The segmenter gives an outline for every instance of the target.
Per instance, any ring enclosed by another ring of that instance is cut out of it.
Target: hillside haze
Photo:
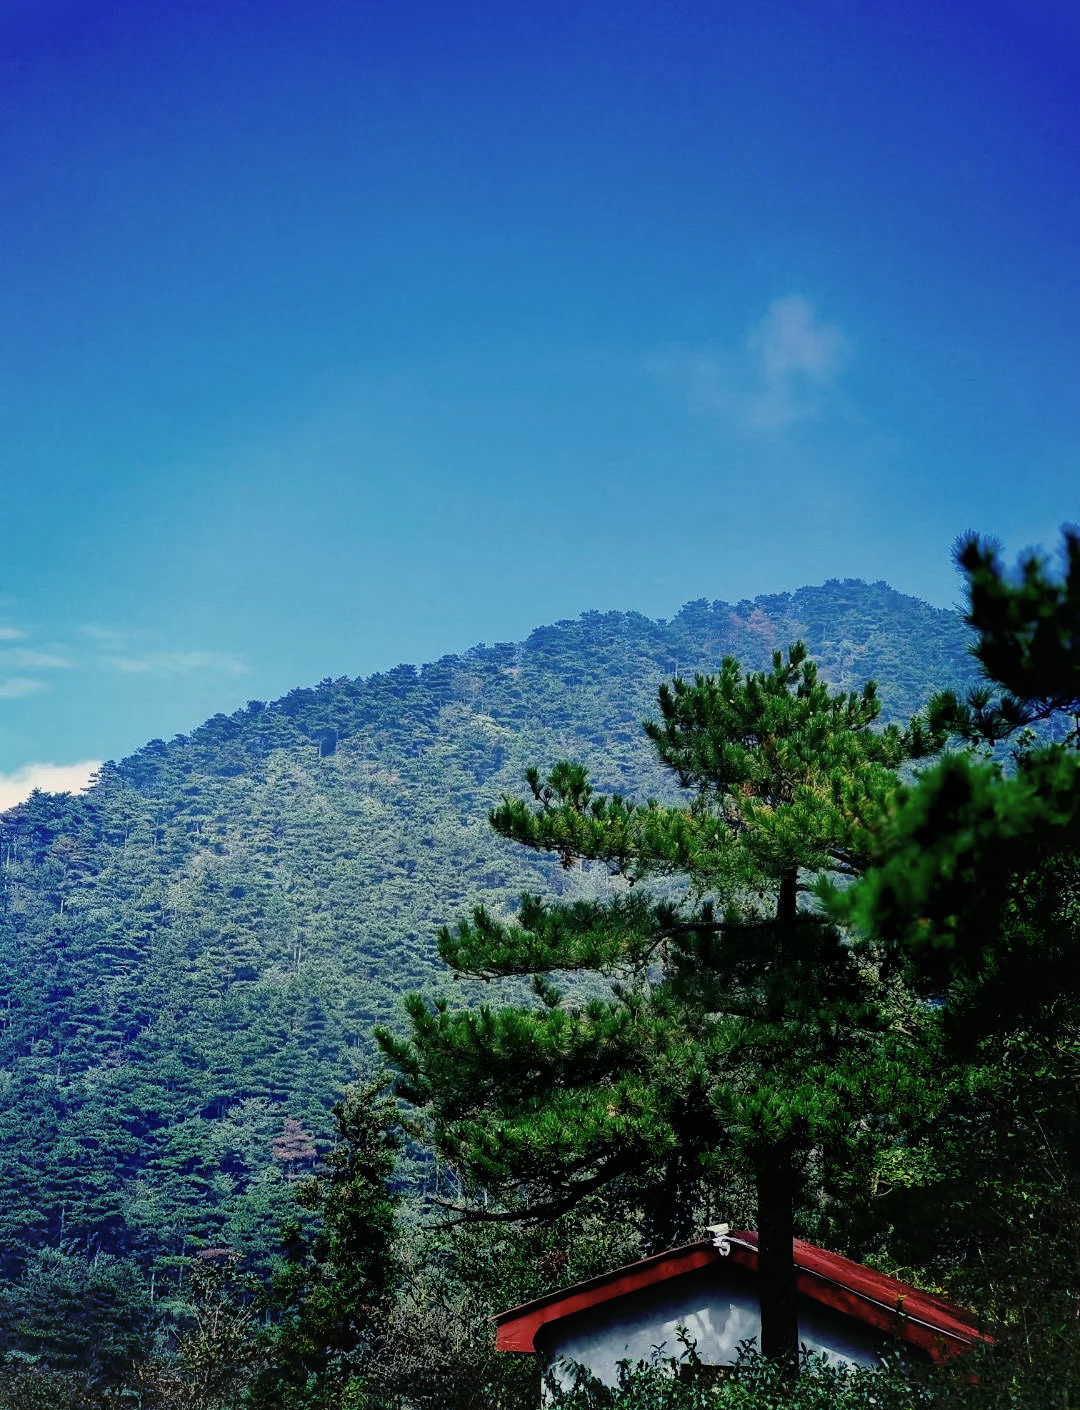
[[[8,1195],[0,1215],[0,1252],[5,1276],[16,1276],[28,1249],[65,1242],[133,1257],[162,1280],[180,1276],[181,1259],[200,1248],[232,1246],[263,1266],[291,1209],[290,1181],[310,1167],[329,1131],[329,1107],[368,1053],[374,1023],[395,1023],[402,992],[453,988],[435,953],[435,932],[480,900],[500,909],[524,890],[585,884],[497,839],[486,823],[487,811],[505,791],[519,791],[524,767],[573,756],[592,767],[597,785],[642,797],[671,793],[640,729],[663,678],[715,669],[726,653],[753,669],[767,665],[771,651],[802,637],[829,682],[846,689],[877,679],[887,719],[905,719],[937,688],[971,679],[960,618],[875,583],[835,582],[737,604],[692,602],[669,622],[621,612],[594,613],[535,630],[524,643],[488,646],[362,679],[335,679],[210,720],[187,736],[152,742],[119,764],[108,764],[85,796],[37,795],[0,818],[0,1178]]]

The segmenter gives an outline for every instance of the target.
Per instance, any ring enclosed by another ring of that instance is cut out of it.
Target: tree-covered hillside
[[[887,720],[908,717],[934,689],[972,677],[961,619],[876,584],[835,582],[737,604],[691,602],[669,623],[625,613],[595,613],[539,629],[521,644],[492,646],[363,679],[327,680],[270,704],[259,702],[107,767],[83,797],[37,795],[0,819],[0,1179],[7,1194],[0,1216],[0,1274],[45,1278],[33,1250],[79,1247],[136,1259],[161,1293],[181,1279],[185,1258],[198,1249],[229,1246],[263,1263],[292,1207],[289,1182],[311,1167],[330,1129],[329,1108],[366,1053],[375,1022],[396,1023],[399,994],[444,983],[434,944],[436,930],[482,899],[497,911],[527,888],[589,886],[588,875],[558,874],[497,838],[486,815],[505,791],[518,791],[524,766],[569,755],[589,765],[599,788],[661,791],[666,786],[639,723],[652,712],[660,680],[716,667],[728,652],[757,669],[774,649],[802,637],[830,683],[847,688],[877,678]]]

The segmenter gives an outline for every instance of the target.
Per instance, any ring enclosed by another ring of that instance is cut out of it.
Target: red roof
[[[863,1265],[800,1240],[793,1241],[798,1292],[880,1330],[925,1349],[935,1361],[986,1339],[971,1312]],[[729,1261],[757,1273],[757,1232],[730,1233],[730,1253],[724,1255],[708,1240],[653,1256],[494,1316],[499,1351],[535,1352],[535,1335],[547,1324],[711,1264]]]

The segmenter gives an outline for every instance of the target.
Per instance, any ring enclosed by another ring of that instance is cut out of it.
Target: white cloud
[[[37,692],[45,688],[45,683],[28,677],[16,676],[0,680],[0,699],[18,699]]]
[[[772,302],[763,318],[752,327],[738,350],[714,346],[675,350],[653,361],[653,368],[666,380],[679,382],[691,402],[722,415],[744,431],[763,433],[785,430],[796,422],[818,416],[849,355],[849,340],[837,326],[820,320],[810,300],[799,294],[789,294]]]
[[[36,788],[48,792],[76,792],[85,790],[94,774],[101,766],[102,760],[85,760],[67,765],[44,763],[29,764],[10,773],[0,773],[0,811],[6,810],[27,799]]]
[[[19,648],[7,650],[0,650],[0,669],[9,666],[17,668],[46,669],[69,669],[73,663],[68,659],[55,654]]]
[[[122,631],[92,623],[82,625],[78,630],[83,637],[105,645],[117,646],[129,640],[131,635],[129,632]]]
[[[8,625],[0,625],[0,641],[11,641],[24,639],[26,634],[22,629]]]
[[[209,670],[231,675],[244,674],[250,669],[240,658],[213,651],[191,651],[181,652],[157,651],[139,655],[127,654],[123,655],[111,654],[101,657],[103,663],[125,673],[185,674],[200,670]]]
[[[836,325],[820,323],[809,300],[799,295],[788,295],[773,302],[767,313],[748,338],[748,348],[760,358],[765,377],[770,380],[803,374],[815,381],[827,381],[839,370],[845,354],[846,340]]]

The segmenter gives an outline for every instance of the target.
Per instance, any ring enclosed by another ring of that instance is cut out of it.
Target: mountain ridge
[[[167,1283],[199,1247],[233,1247],[263,1267],[292,1208],[290,1185],[330,1135],[329,1106],[369,1055],[372,1026],[396,1021],[401,993],[453,986],[435,954],[435,935],[479,901],[506,910],[525,889],[586,894],[591,881],[499,841],[485,819],[503,792],[519,790],[524,768],[570,755],[589,765],[598,787],[641,797],[672,793],[641,729],[661,679],[715,668],[727,653],[754,669],[767,664],[771,650],[803,637],[830,683],[848,689],[877,677],[887,718],[906,718],[934,688],[972,678],[959,616],[879,585],[848,579],[732,604],[698,599],[666,621],[636,613],[594,612],[537,628],[522,642],[484,645],[417,667],[321,682],[210,720],[169,742],[155,740],[103,770],[85,795],[36,794],[0,819],[0,1179],[15,1195],[0,1212],[0,1273],[16,1274],[30,1251],[70,1240],[133,1259]]]
[[[708,616],[713,621],[716,645],[737,654],[749,646],[754,659],[743,664],[759,666],[761,649],[783,648],[802,636],[826,679],[839,688],[849,688],[856,680],[854,644],[845,638],[836,643],[813,629],[820,624],[817,599],[825,597],[834,610],[848,599],[853,607],[862,595],[873,594],[880,607],[897,607],[942,619],[948,626],[959,626],[957,613],[934,607],[879,580],[873,583],[851,578],[827,580],[821,584],[730,603],[702,598],[689,601],[671,618],[653,618],[633,610],[587,610],[576,616],[536,627],[521,642],[478,643],[459,653],[450,653],[420,665],[405,663],[362,677],[325,677],[317,686],[297,687],[272,702],[255,701],[230,713],[219,712],[188,733],[180,733],[167,742],[156,738],[116,762],[106,761],[105,769],[117,768],[135,786],[144,786],[154,775],[154,761],[170,748],[198,747],[207,737],[219,744],[223,721],[234,727],[246,715],[266,711],[304,720],[319,694],[345,684],[397,696],[414,681],[438,689],[445,686],[446,668],[495,660],[549,646],[559,635],[577,638],[585,627],[616,621],[643,627],[646,634],[670,632]],[[898,718],[919,708],[906,702],[892,712]],[[681,666],[677,652],[671,656],[671,670],[659,674],[677,674]],[[332,712],[327,714],[322,730],[334,728]],[[265,747],[274,748],[273,733],[264,734]],[[777,629],[777,618],[785,624],[786,630]],[[694,668],[710,664],[696,660]],[[842,655],[845,644],[851,654]],[[896,705],[896,696],[886,704]]]

